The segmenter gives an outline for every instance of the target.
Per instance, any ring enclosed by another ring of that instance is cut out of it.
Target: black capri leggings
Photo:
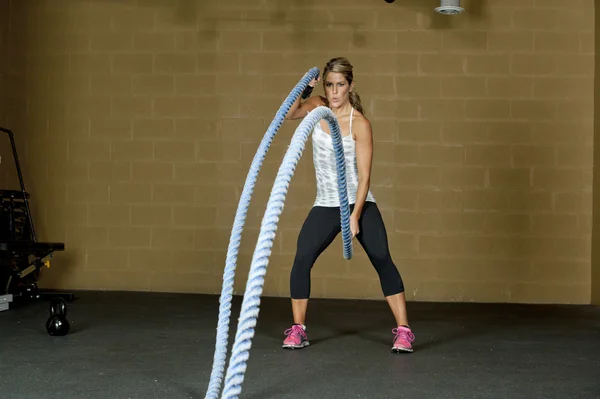
[[[315,206],[310,211],[301,229],[297,242],[297,250],[290,278],[290,289],[292,299],[308,299],[310,295],[310,276],[311,270],[318,257],[333,241],[341,231],[340,212],[339,207],[325,207]],[[359,232],[356,237],[364,249],[379,276],[380,283],[385,297],[404,292],[404,286],[401,276],[391,258],[389,250],[386,230],[379,210],[375,202],[366,201],[363,207],[362,215],[359,219]],[[351,211],[355,208],[351,204]]]

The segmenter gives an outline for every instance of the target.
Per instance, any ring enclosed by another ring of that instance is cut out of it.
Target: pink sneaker
[[[395,353],[406,352],[413,352],[412,344],[416,338],[410,329],[410,328],[400,326],[391,330],[395,335],[391,351]]]
[[[282,348],[291,349],[300,349],[310,345],[305,331],[301,325],[295,324],[291,328],[286,330],[284,333],[288,337],[284,340]]]

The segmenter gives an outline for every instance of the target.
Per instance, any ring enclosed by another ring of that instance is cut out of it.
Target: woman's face
[[[324,86],[326,97],[331,108],[339,108],[349,100],[349,94],[352,88],[342,73],[335,72],[329,72],[324,81]]]

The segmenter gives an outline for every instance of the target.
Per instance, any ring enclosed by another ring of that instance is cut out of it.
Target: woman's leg
[[[290,289],[294,319],[294,323],[301,324],[305,324],[306,312],[308,300],[310,296],[311,284],[311,270],[318,257],[333,241],[337,235],[341,230],[340,220],[337,208],[317,207],[313,207],[309,213],[302,227],[297,240],[297,250],[290,276]]]
[[[341,229],[338,208],[313,207],[309,213],[301,229],[297,242],[297,250],[290,276],[290,288],[294,325],[284,333],[288,336],[284,341],[283,348],[295,349],[304,347],[309,345],[305,330],[307,306],[310,293],[311,270],[318,257],[333,241]]]
[[[397,326],[408,326],[408,319],[407,315],[405,298],[405,294],[403,291],[402,293],[394,294],[386,297],[389,306],[396,320]]]
[[[392,259],[389,250],[387,234],[383,220],[377,205],[372,202],[366,202],[359,222],[360,231],[357,238],[363,247],[379,276],[381,287],[388,304],[395,318],[397,327],[394,331],[396,338],[394,345],[394,351],[412,351],[411,343],[414,338],[409,328],[403,282],[399,272]]]

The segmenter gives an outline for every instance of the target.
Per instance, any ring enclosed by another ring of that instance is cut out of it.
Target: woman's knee
[[[393,261],[389,252],[382,249],[378,251],[373,251],[368,255],[373,266],[378,270],[382,270],[390,267],[395,268],[395,265]]]
[[[312,266],[310,262],[302,258],[297,258],[294,263],[290,275],[290,292],[292,299],[308,299],[310,292],[310,273]]]
[[[385,297],[403,293],[405,290],[404,284],[400,274],[396,268],[395,268],[388,273],[381,275],[380,273],[381,285]]]
[[[404,286],[402,278],[398,269],[392,260],[390,254],[386,255],[383,255],[379,257],[376,256],[371,259],[376,270],[379,276],[381,285],[385,296],[389,296],[404,292]]]
[[[292,267],[292,271],[310,271],[315,261],[315,257],[311,253],[305,252],[297,252],[297,253],[294,259]]]

